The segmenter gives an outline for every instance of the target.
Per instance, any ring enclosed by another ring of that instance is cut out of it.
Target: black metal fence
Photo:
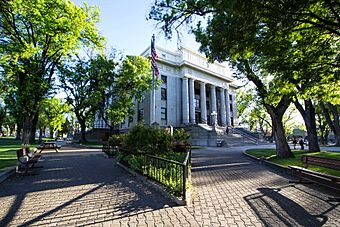
[[[186,157],[183,163],[159,157],[146,154],[144,155],[145,159],[145,163],[143,171],[143,174],[166,186],[176,193],[182,196],[183,200],[185,200],[187,183],[190,178],[191,154],[191,149],[189,149],[187,153]]]
[[[188,147],[185,159],[182,163],[177,161],[172,160],[143,153],[134,154],[127,150],[119,148],[119,151],[130,157],[134,157],[134,160],[138,160],[140,164],[132,166],[135,170],[137,170],[144,175],[160,183],[165,186],[176,195],[181,196],[185,201],[187,189],[187,183],[191,176],[191,149]]]

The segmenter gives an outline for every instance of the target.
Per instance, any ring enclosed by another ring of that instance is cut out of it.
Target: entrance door
[[[201,113],[199,112],[195,112],[195,114],[196,124],[201,123],[202,123],[201,120]]]

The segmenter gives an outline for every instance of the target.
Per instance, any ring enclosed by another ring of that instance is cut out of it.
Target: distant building
[[[163,82],[155,92],[156,105],[155,112],[155,121],[161,126],[167,126],[171,125],[177,127],[196,124],[203,125],[212,125],[215,120],[211,117],[215,117],[217,125],[224,127],[237,125],[236,85],[233,84],[234,80],[230,71],[225,65],[217,63],[209,63],[207,59],[202,55],[187,48],[183,47],[174,52],[158,47],[156,48],[158,56],[157,62],[160,73],[159,77]],[[142,121],[146,124],[150,124],[151,106],[151,95],[149,92],[141,103],[136,102],[134,107],[135,115],[121,123],[119,128],[125,130]],[[105,123],[101,120],[97,118],[94,125],[95,128],[101,128],[105,127]],[[140,55],[148,57],[150,54],[150,47]]]

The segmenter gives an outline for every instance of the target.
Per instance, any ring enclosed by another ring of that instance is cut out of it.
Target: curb
[[[14,175],[16,171],[16,167],[15,166],[13,167],[8,167],[5,171],[0,173],[0,183],[1,183],[7,179],[8,178]]]
[[[170,198],[170,200],[174,202],[178,205],[188,205],[186,201],[181,200],[178,198],[170,194],[166,191],[165,187],[155,182],[148,179],[147,177],[140,174],[135,171],[124,165],[118,161],[117,160],[117,165],[129,173],[141,182],[149,186],[157,191],[162,195],[166,197]]]
[[[263,164],[267,166],[269,166],[282,173],[291,175],[290,170],[289,168],[281,165],[270,162],[263,158],[258,158],[252,155],[246,153],[246,151],[243,151],[243,155],[244,155],[250,158],[258,161],[261,165]]]

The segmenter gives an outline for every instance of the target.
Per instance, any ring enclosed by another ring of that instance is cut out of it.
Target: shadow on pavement
[[[313,215],[307,210],[296,202],[290,199],[281,193],[280,192],[282,189],[287,188],[287,190],[291,190],[294,185],[290,185],[275,189],[266,187],[256,189],[260,192],[252,194],[248,196],[244,197],[245,200],[263,223],[267,226],[279,225],[292,226],[321,226],[325,224],[328,220],[327,212],[328,213],[338,206],[329,204],[330,208],[323,212],[321,212],[317,215]],[[320,201],[325,203],[327,201]]]
[[[137,181],[123,170],[113,163],[113,159],[106,159],[99,154],[72,156],[59,154],[54,156],[48,156],[43,158],[42,164],[44,168],[38,170],[39,175],[29,176],[15,176],[8,179],[0,185],[0,202],[2,211],[0,211],[0,226],[6,226],[10,224],[26,226],[36,224],[44,224],[49,225],[56,224],[64,221],[70,225],[76,225],[99,223],[147,211],[160,209],[166,206],[175,206],[172,202],[166,199]]]

